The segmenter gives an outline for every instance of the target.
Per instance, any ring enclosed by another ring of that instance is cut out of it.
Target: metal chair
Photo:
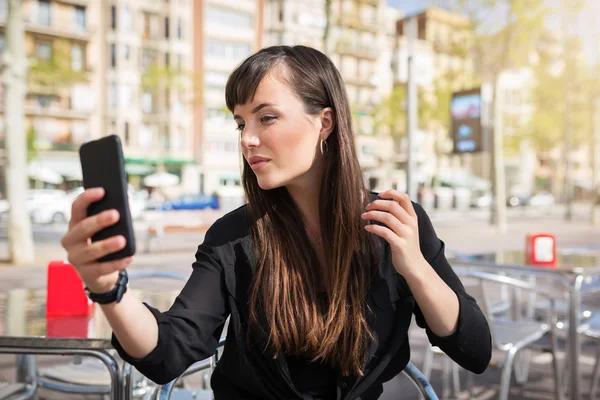
[[[158,387],[151,400],[170,400],[172,395],[176,389],[174,389],[175,385],[180,378],[198,372],[212,369],[216,364],[218,358],[214,357],[201,361],[194,364],[180,377],[164,385]],[[426,400],[438,400],[438,397],[428,381],[418,368],[409,362],[402,372],[415,386]],[[200,390],[192,392],[187,391],[189,397],[198,400],[212,400],[212,390]],[[185,393],[185,391],[181,390],[181,393]]]
[[[511,313],[500,316],[493,313],[491,307],[492,302],[489,298],[490,291],[485,289],[485,284],[505,285],[544,297],[550,302],[550,309],[555,310],[554,300],[552,295],[536,287],[535,282],[528,282],[502,275],[479,271],[472,269],[455,269],[456,273],[463,279],[473,279],[479,282],[481,293],[472,293],[478,300],[489,323],[493,342],[496,348],[506,354],[503,366],[500,387],[499,400],[507,400],[514,368],[514,362],[517,355],[524,349],[529,348],[547,334],[550,338],[550,351],[553,357],[553,364],[555,383],[555,391],[557,399],[562,399],[562,392],[560,388],[560,376],[557,357],[556,318],[556,313],[552,311],[549,314],[549,321],[545,323],[533,320],[529,321],[511,317]]]
[[[84,359],[80,356],[74,356],[70,363],[39,369],[37,376],[37,386],[54,391],[72,394],[88,394],[109,395],[111,391],[111,381],[109,373],[100,361],[93,359]],[[123,390],[123,398],[126,399],[132,396],[141,396],[148,392],[153,384],[146,378],[132,369],[130,365],[126,364],[123,369],[124,373]],[[190,275],[166,271],[135,271],[129,273],[129,280],[134,281],[142,279],[168,279],[186,282]]]

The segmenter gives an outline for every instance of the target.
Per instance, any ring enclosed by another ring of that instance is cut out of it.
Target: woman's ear
[[[320,134],[321,140],[326,140],[333,130],[335,126],[335,116],[333,111],[331,107],[327,107],[321,111],[320,117],[321,127]]]

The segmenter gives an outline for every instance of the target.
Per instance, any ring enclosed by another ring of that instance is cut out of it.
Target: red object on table
[[[83,282],[74,267],[66,261],[51,261],[48,266],[47,273],[47,290],[46,317],[64,317],[87,316],[93,312],[94,307],[94,303],[89,300],[85,292]]]
[[[557,263],[556,239],[554,235],[545,233],[530,233],[526,235],[526,249],[525,253],[526,257],[525,264],[536,266],[555,267]]]
[[[88,338],[88,330],[90,319],[88,316],[64,316],[60,317],[46,317],[46,337],[71,338]]]

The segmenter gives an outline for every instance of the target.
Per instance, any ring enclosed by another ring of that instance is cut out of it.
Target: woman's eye
[[[245,124],[240,124],[237,126],[237,130],[241,133],[243,130],[245,126]]]
[[[273,120],[277,119],[277,116],[266,115],[261,117],[261,123],[267,123]]]

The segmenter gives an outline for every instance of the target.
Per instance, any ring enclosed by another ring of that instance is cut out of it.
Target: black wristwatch
[[[86,286],[85,291],[89,299],[93,302],[101,304],[110,304],[115,302],[119,303],[127,289],[128,279],[128,275],[125,269],[119,272],[119,277],[114,287],[110,291],[103,293],[99,294],[91,292]]]

